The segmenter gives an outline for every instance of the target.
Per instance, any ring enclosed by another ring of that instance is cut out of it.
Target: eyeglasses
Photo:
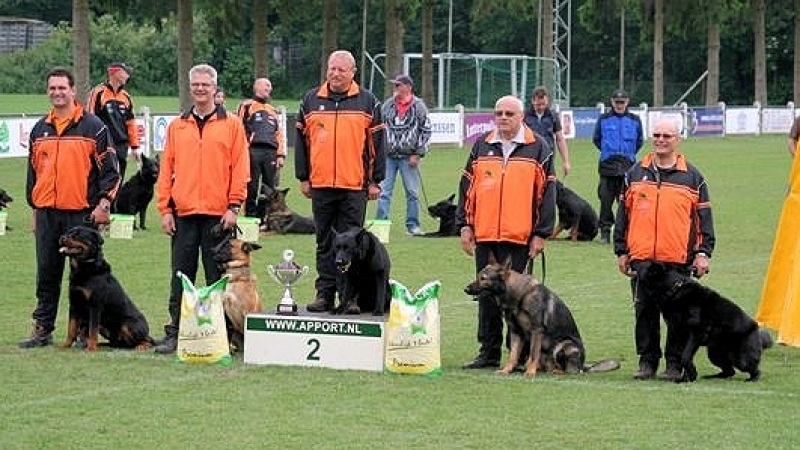
[[[516,112],[510,111],[494,111],[494,115],[497,117],[514,117],[516,114]]]
[[[653,138],[658,139],[670,139],[675,137],[676,136],[675,134],[659,133],[654,133],[653,136]]]

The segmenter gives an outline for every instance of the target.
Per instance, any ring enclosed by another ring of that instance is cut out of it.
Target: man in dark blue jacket
[[[637,159],[637,154],[643,144],[643,130],[640,118],[628,110],[629,96],[623,89],[617,89],[611,95],[612,109],[601,115],[597,122],[593,137],[593,142],[600,152],[598,167],[599,178],[598,193],[600,204],[598,229],[600,229],[601,242],[606,244],[610,243],[610,233],[614,220],[613,207],[614,201],[619,199],[624,187],[624,175]]]

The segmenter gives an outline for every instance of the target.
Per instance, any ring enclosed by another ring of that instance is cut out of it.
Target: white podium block
[[[251,314],[247,316],[244,337],[244,362],[250,364],[275,365],[290,365],[352,370],[384,371],[385,324],[382,317],[365,316],[333,316],[325,313],[318,315],[306,315],[290,316],[270,314]]]

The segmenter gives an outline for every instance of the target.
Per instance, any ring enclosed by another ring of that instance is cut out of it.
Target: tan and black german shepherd
[[[234,350],[242,350],[243,346],[245,322],[247,314],[264,311],[263,304],[258,291],[257,277],[251,271],[251,252],[262,248],[257,244],[231,238],[223,241],[213,249],[213,256],[218,266],[229,278],[223,298],[224,311],[227,319],[229,341]]]
[[[499,263],[491,253],[488,264],[478,273],[477,279],[465,288],[466,294],[478,296],[488,295],[494,299],[502,310],[511,336],[509,357],[505,365],[497,372],[504,375],[510,374],[517,367],[524,345],[530,345],[528,360],[525,363],[525,376],[534,377],[538,370],[554,373],[576,373],[615,370],[620,366],[616,360],[604,360],[588,366],[585,363],[585,349],[576,323],[569,309],[563,301],[547,287],[539,283],[533,276],[521,274],[511,269],[511,259],[507,258],[503,263]]]

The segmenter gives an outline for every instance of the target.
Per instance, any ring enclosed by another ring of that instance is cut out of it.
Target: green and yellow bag
[[[388,372],[402,374],[418,374],[437,376],[442,374],[440,351],[440,336],[439,293],[442,283],[437,280],[425,284],[412,296],[407,287],[394,280],[390,280],[392,296],[391,306],[386,328],[385,367]]]
[[[226,275],[208,287],[196,288],[188,277],[178,271],[177,276],[181,279],[183,290],[181,305],[181,313],[176,354],[179,361],[191,363],[217,363],[229,366],[232,362],[229,346],[222,299],[228,280]]]

